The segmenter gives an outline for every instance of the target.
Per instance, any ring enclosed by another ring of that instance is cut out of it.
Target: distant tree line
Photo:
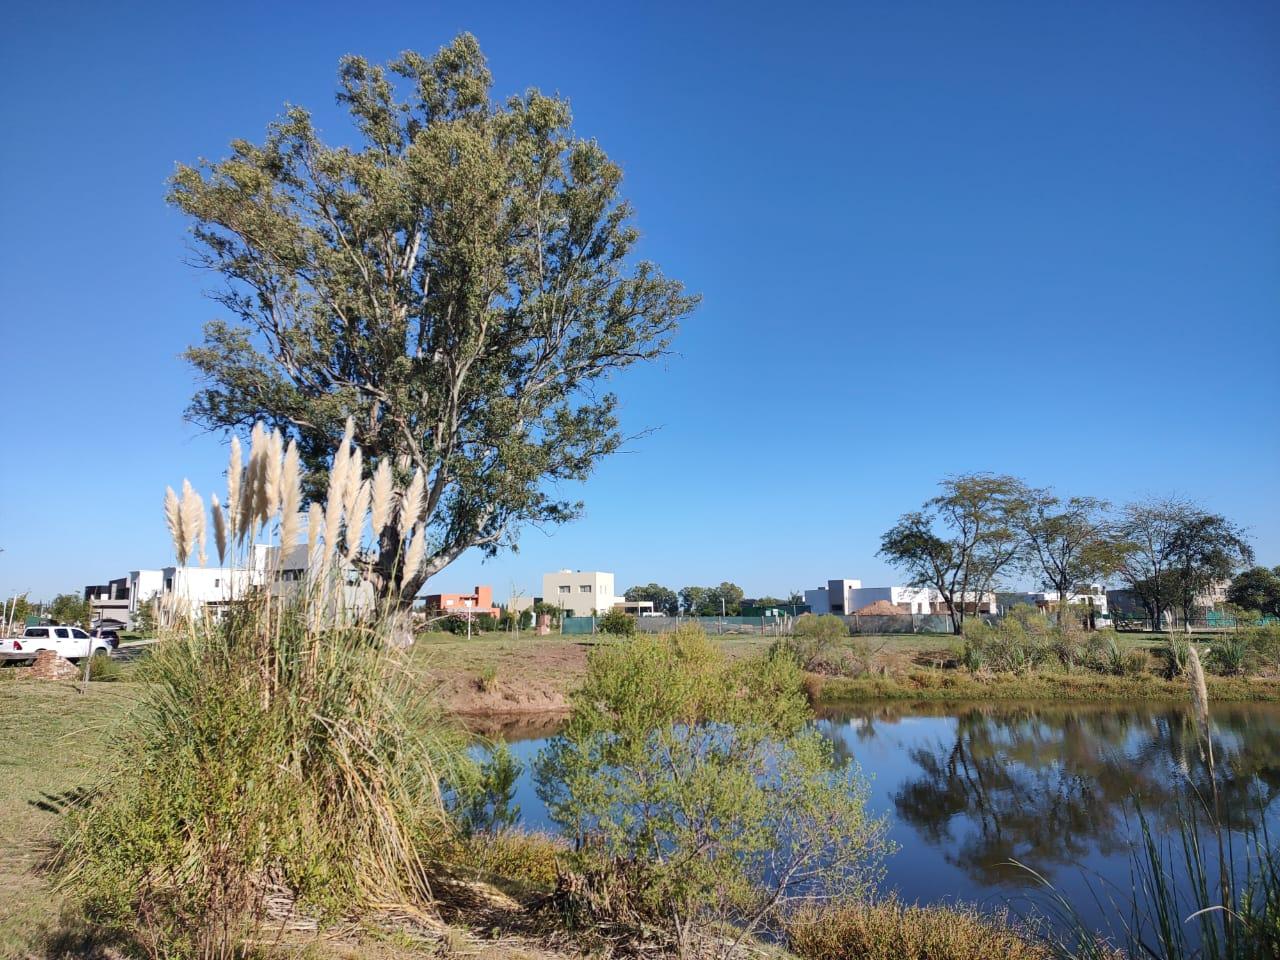
[[[628,602],[652,601],[655,612],[670,616],[682,615],[693,616],[736,616],[740,614],[745,594],[741,587],[727,580],[714,587],[688,586],[676,591],[656,583],[630,587],[623,595]]]
[[[1179,612],[1189,620],[1198,597],[1255,560],[1242,527],[1186,498],[1152,498],[1118,507],[1096,497],[1062,496],[1050,488],[1036,488],[1015,477],[975,472],[941,480],[938,493],[916,510],[904,514],[882,537],[879,554],[907,574],[911,585],[934,588],[942,597],[956,633],[960,633],[968,609],[1015,572],[1030,576],[1064,600],[1080,585],[1118,580],[1130,588],[1153,620],[1159,623],[1166,612]],[[1267,596],[1264,576],[1254,577],[1263,586],[1250,595]]]

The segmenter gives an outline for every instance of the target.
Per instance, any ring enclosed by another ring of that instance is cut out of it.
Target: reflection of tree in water
[[[1208,795],[1208,776],[1188,710],[1178,707],[1131,708],[982,706],[950,711],[957,721],[954,738],[909,752],[919,774],[905,782],[893,798],[899,819],[913,826],[925,841],[943,849],[947,860],[966,871],[978,884],[1028,884],[1030,877],[1007,863],[1013,858],[1049,876],[1060,866],[1074,865],[1095,849],[1104,854],[1127,852],[1133,796],[1139,797],[1148,816],[1167,827],[1179,801]],[[1280,719],[1275,712],[1223,707],[1214,710],[1215,754],[1220,773],[1219,790],[1233,827],[1255,822],[1280,791]],[[854,729],[859,740],[875,736],[875,722],[895,720],[892,709],[859,712]],[[837,752],[847,756],[850,747],[844,737],[836,735]]]

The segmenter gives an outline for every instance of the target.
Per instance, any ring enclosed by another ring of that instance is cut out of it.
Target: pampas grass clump
[[[221,622],[204,621],[166,638],[145,667],[146,693],[112,772],[77,813],[60,861],[63,887],[83,904],[89,919],[156,957],[221,957],[234,954],[244,941],[281,924],[313,923],[390,904],[408,911],[430,909],[431,891],[423,860],[450,832],[440,784],[464,758],[461,741],[444,726],[430,697],[381,638],[377,622],[319,626],[297,602],[284,607],[266,597],[241,603]]]

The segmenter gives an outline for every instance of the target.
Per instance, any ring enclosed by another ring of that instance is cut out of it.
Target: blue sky
[[[187,223],[162,201],[175,162],[223,156],[232,137],[258,138],[287,101],[309,106],[331,140],[350,136],[333,99],[337,58],[349,52],[384,61],[406,47],[431,52],[464,29],[480,38],[502,96],[532,85],[570,97],[579,134],[596,138],[624,168],[647,255],[705,297],[666,361],[616,380],[627,430],[658,429],[600,467],[583,491],[585,519],[553,531],[526,530],[519,553],[485,563],[468,555],[431,582],[445,592],[483,582],[533,593],[543,569],[613,569],[621,587],[654,579],[674,587],[732,579],[753,594],[813,586],[830,577],[894,578],[875,554],[880,533],[952,471],[995,470],[1114,501],[1176,491],[1246,524],[1263,561],[1280,564],[1280,180],[1280,7],[1270,3],[435,4],[91,4],[9,2],[0,17],[4,147],[0,152],[0,407],[8,452],[0,476],[0,590],[48,595],[169,561],[159,506],[164,486],[188,476],[204,491],[217,487],[224,446],[181,418],[194,384],[179,354],[220,309],[201,294],[214,280],[184,264]]]

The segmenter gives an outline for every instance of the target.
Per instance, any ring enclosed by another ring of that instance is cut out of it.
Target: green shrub
[[[569,850],[568,844],[561,838],[546,834],[511,829],[466,838],[459,847],[458,859],[462,865],[486,878],[500,883],[509,882],[544,893],[554,886],[560,871],[560,863]]]
[[[988,623],[978,618],[966,619],[963,629],[965,649],[961,659],[976,662],[995,672],[1025,673],[1042,665],[1052,656],[1050,634],[1037,623],[1028,629],[1023,618],[1008,616],[994,623]]]
[[[109,655],[100,654],[90,658],[89,665],[89,681],[107,682],[120,681],[124,675],[124,668],[122,664]]]
[[[491,662],[482,666],[477,676],[477,686],[480,691],[486,693],[492,691],[496,686],[498,672],[496,665]]]
[[[629,644],[600,648],[591,655],[585,684],[575,695],[568,727],[539,755],[536,780],[550,816],[574,845],[566,861],[581,879],[566,891],[561,911],[584,922],[608,922],[663,930],[682,957],[694,954],[707,931],[732,922],[739,938],[777,918],[791,903],[821,888],[832,894],[864,895],[878,875],[887,823],[866,814],[867,784],[853,765],[835,763],[830,742],[810,727],[802,672],[791,656],[775,655],[732,663],[698,631],[682,630],[668,636],[641,636]]]
[[[1211,643],[1210,662],[1222,676],[1239,676],[1248,673],[1256,661],[1250,635],[1243,631],[1220,635]]]
[[[234,610],[219,623],[205,621],[161,643],[140,674],[147,684],[110,774],[74,815],[60,862],[61,881],[93,923],[155,957],[231,956],[262,922],[267,898],[284,893],[305,913],[327,916],[348,915],[370,905],[424,900],[428,895],[419,850],[449,833],[438,786],[449,770],[462,764],[462,744],[439,731],[432,695],[417,687],[393,650],[380,640],[383,629],[366,625],[316,626],[302,608],[281,608],[266,598]]]
[[[1111,636],[1106,639],[1097,662],[1098,668],[1103,672],[1115,676],[1124,676],[1129,659],[1130,647],[1128,642],[1116,636]]]
[[[1191,642],[1184,636],[1174,633],[1170,633],[1160,651],[1161,656],[1165,659],[1165,674],[1170,679],[1175,679],[1184,675],[1187,671],[1191,646]]]
[[[1247,639],[1251,652],[1254,667],[1265,668],[1273,672],[1280,671],[1280,624],[1273,623],[1265,625],[1244,628],[1238,632]]]
[[[597,620],[597,628],[601,633],[620,636],[633,636],[636,632],[636,622],[634,617],[621,610],[611,610]]]
[[[809,908],[786,920],[785,937],[790,950],[805,960],[1050,960],[1052,952],[1003,913],[985,916],[969,906],[909,906],[896,899],[878,902],[843,903],[823,909]]]
[[[788,651],[805,670],[812,670],[831,665],[831,656],[835,647],[850,637],[849,627],[839,616],[803,614],[794,621],[792,636],[781,638],[775,645],[775,649]]]

